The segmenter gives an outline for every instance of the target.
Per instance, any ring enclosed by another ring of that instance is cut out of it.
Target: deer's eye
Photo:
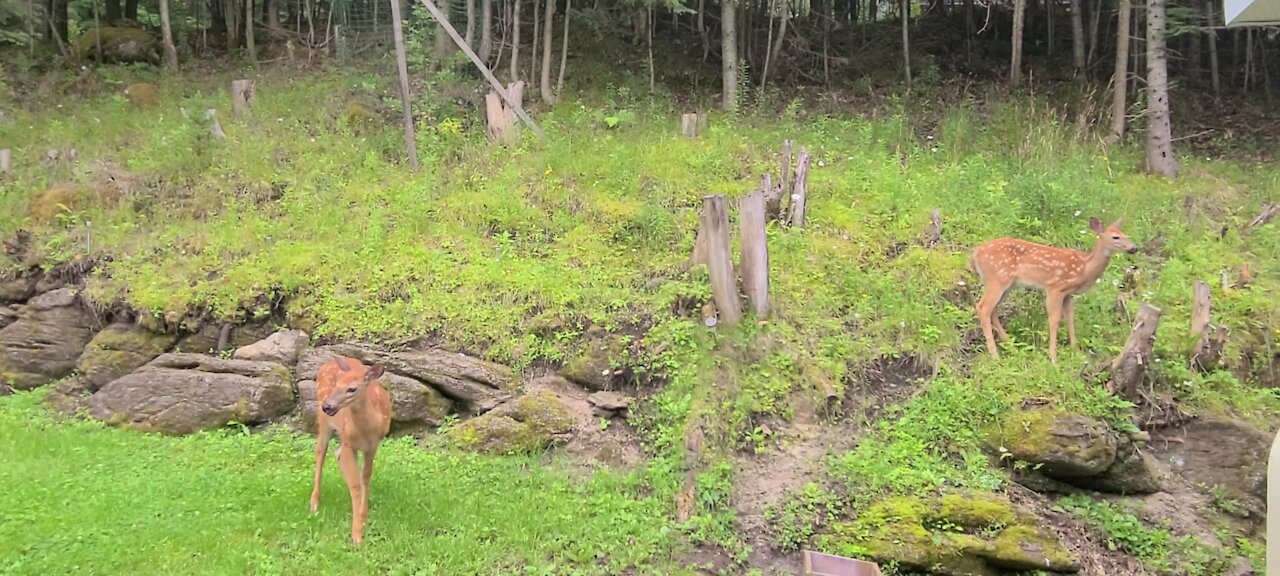
[[[359,389],[356,387],[349,387],[347,390],[348,393],[353,393],[357,391]]]
[[[1115,240],[1120,240],[1121,238],[1121,237],[1117,235],[1113,235],[1112,238]]]

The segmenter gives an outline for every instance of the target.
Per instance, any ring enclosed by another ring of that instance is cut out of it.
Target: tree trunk
[[[520,0],[512,0],[513,5],[512,18],[512,39],[510,63],[510,81],[513,82],[519,80],[519,68],[518,64],[520,45]]]
[[[275,31],[281,29],[281,25],[279,17],[279,7],[275,0],[264,0],[263,4],[266,24],[269,30]],[[377,10],[378,4],[375,0],[374,5],[374,11],[375,31],[377,24]]]
[[[439,67],[452,50],[453,43],[445,32],[442,23],[438,21],[435,30],[435,35],[433,47],[433,52],[435,60],[432,67]],[[451,16],[452,0],[444,0],[438,4],[444,19],[449,20]]]
[[[543,18],[544,22],[543,39],[543,51],[541,64],[540,91],[544,104],[553,105],[556,99],[551,83],[551,78],[554,32],[554,16],[556,0],[545,0],[546,6]]]
[[[402,25],[402,18],[400,0],[391,0],[391,5],[393,24],[393,38],[395,49],[398,73],[399,87],[402,104],[403,121],[408,159],[411,170],[416,171],[418,167],[418,160],[416,152],[416,141],[411,106],[411,97],[409,89],[406,54]]]
[[[226,31],[226,48],[229,55],[234,53],[238,45],[238,31],[235,5],[234,0],[223,0],[223,4],[224,8],[223,13]]]
[[[1171,178],[1176,177],[1179,169],[1172,147],[1171,120],[1168,86],[1166,41],[1165,31],[1166,21],[1166,0],[1149,0],[1147,24],[1147,112],[1147,167],[1149,171]]]
[[[764,87],[767,83],[767,76],[771,61],[776,62],[779,58],[784,45],[784,41],[790,17],[790,8],[788,0],[780,0],[781,8],[780,22],[777,36],[773,41],[766,54],[765,65],[762,77],[761,86]]]
[[[901,14],[901,31],[904,71],[906,81],[909,91],[912,81],[910,61],[909,27],[910,5],[910,0],[903,0],[900,2]]]
[[[1113,91],[1114,95],[1112,111],[1112,121],[1111,140],[1118,141],[1123,138],[1125,129],[1127,105],[1128,57],[1130,38],[1131,0],[1119,0],[1120,4],[1118,16],[1115,69],[1113,76]]]
[[[253,0],[244,0],[245,6],[245,27],[246,47],[250,61],[255,64],[257,63],[257,57],[254,34],[253,21]]]
[[[566,0],[566,8],[563,26],[563,32],[562,49],[558,75],[555,91],[557,99],[563,95],[563,85],[565,76],[569,39],[571,4],[571,0]]]
[[[972,40],[974,33],[974,25],[973,18],[974,12],[973,5],[973,0],[964,0],[965,36],[965,49],[966,65],[972,66]]]
[[[488,64],[493,51],[492,33],[493,21],[493,0],[481,0],[481,10],[480,33],[481,37],[479,51],[479,57]]]
[[[1048,35],[1047,55],[1051,58],[1056,54],[1056,28],[1054,20],[1054,0],[1045,0],[1046,23]]]
[[[106,0],[105,5],[105,21],[108,26],[114,26],[120,18],[122,14],[121,0]]]
[[[138,20],[138,0],[126,0],[123,17],[130,20]]]
[[[464,0],[466,3],[466,8],[465,12],[466,18],[465,42],[470,46],[474,46],[474,34],[476,25],[475,16],[475,9],[474,0]]]
[[[47,16],[48,30],[52,35],[55,42],[59,49],[65,51],[66,47],[65,45],[68,40],[69,27],[68,0],[46,0],[45,7]]]
[[[1088,52],[1086,58],[1086,65],[1090,67],[1095,60],[1094,56],[1097,50],[1099,30],[1101,19],[1102,0],[1092,0],[1093,8],[1088,36]],[[1108,29],[1110,20],[1108,16]]]
[[[533,31],[534,35],[530,47],[530,56],[529,83],[532,87],[536,81],[540,80],[539,58],[540,56],[541,22],[541,12],[539,9],[539,0],[533,0]]]
[[[1011,87],[1018,88],[1021,84],[1021,66],[1023,37],[1026,15],[1026,0],[1014,0],[1013,30],[1011,40],[1012,55],[1011,59],[1010,82]]]
[[[1074,70],[1076,75],[1080,76],[1084,74],[1086,66],[1086,56],[1083,17],[1083,4],[1082,0],[1071,0],[1070,6],[1071,14],[1073,61]]]
[[[170,18],[168,0],[159,0],[159,9],[162,33],[162,39],[166,65],[171,70],[177,70],[179,66],[176,51],[174,44]]]
[[[1190,33],[1185,35],[1186,41],[1186,74],[1190,85],[1195,86],[1201,84],[1202,74],[1203,51],[1201,39],[1202,35],[1198,28]],[[1198,20],[1199,13],[1194,13],[1190,16],[1193,19],[1192,26],[1199,24],[1193,20]]]
[[[1217,0],[1206,0],[1205,5],[1207,12],[1207,26],[1210,28],[1207,31],[1209,51],[1211,83],[1214,94],[1217,95],[1220,91],[1220,83],[1219,60],[1217,45],[1217,32],[1215,28],[1217,25],[1217,16],[1214,4]]]
[[[722,108],[726,111],[736,111],[738,102],[737,86],[738,74],[737,33],[736,20],[737,4],[735,0],[721,0],[722,58]]]

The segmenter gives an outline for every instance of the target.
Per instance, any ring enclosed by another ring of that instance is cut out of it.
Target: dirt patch
[[[575,420],[573,437],[565,447],[565,451],[589,468],[604,466],[621,469],[629,469],[644,460],[639,437],[635,429],[622,418],[614,418],[605,420],[593,413],[592,407],[587,400],[590,392],[559,376],[541,376],[529,380],[525,386],[526,392],[545,390],[554,394],[569,408]]]
[[[934,369],[927,363],[913,356],[905,356],[894,358],[886,356],[868,364],[850,371],[844,382],[845,388],[843,402],[846,407],[845,413],[871,421],[880,415],[887,406],[904,400],[916,394],[923,388],[924,382],[934,374]]]
[[[1084,523],[1071,513],[1056,508],[1053,500],[1031,490],[1015,485],[1009,492],[1010,501],[1041,518],[1043,527],[1055,533],[1061,543],[1075,555],[1080,565],[1079,576],[1111,576],[1123,574],[1138,575],[1147,575],[1133,558],[1108,550],[1107,537],[1095,528]]]

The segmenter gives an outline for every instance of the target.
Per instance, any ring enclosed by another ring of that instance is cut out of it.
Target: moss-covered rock
[[[855,521],[835,523],[830,532],[818,538],[820,547],[844,555],[870,558],[881,563],[894,563],[908,570],[948,576],[982,576],[1000,574],[1005,570],[1038,570],[1069,573],[1079,570],[1077,562],[1052,533],[1038,527],[1034,516],[1019,512],[1003,495],[979,492],[947,494],[940,498],[924,500],[912,497],[894,497],[876,503],[858,515]]]
[[[101,47],[102,61],[160,63],[160,44],[157,38],[144,29],[131,27],[115,26],[87,29],[74,43],[75,52],[82,58],[97,60],[99,43]]]
[[[153,84],[145,83],[136,83],[125,87],[124,94],[134,108],[144,108],[156,105],[159,101],[159,88]]]
[[[1132,442],[1126,442],[1119,448],[1116,460],[1108,469],[1099,475],[1071,480],[1072,484],[1096,491],[1124,495],[1141,495],[1152,494],[1161,490],[1161,486],[1152,457],[1138,450]]]
[[[560,375],[573,382],[592,390],[603,390],[608,388],[617,374],[619,365],[623,362],[626,351],[626,343],[620,335],[606,335],[599,338],[592,339],[578,355],[568,360],[560,371]]]
[[[524,395],[478,417],[466,421],[450,430],[446,435],[454,445],[466,449],[492,453],[521,452],[532,452],[565,442],[575,423],[575,419],[571,410],[559,397],[549,391],[539,390]]]
[[[1043,529],[1025,525],[1016,525],[1003,530],[988,549],[978,553],[995,567],[1019,571],[1042,570],[1066,573],[1074,573],[1079,571],[1079,564],[1073,555],[1058,541],[1057,537]]]
[[[1096,475],[1108,469],[1116,461],[1118,438],[1107,424],[1084,416],[1062,412],[1052,408],[1040,408],[1031,410],[1016,411],[986,431],[988,448],[993,452],[1000,453],[1006,452],[1016,459],[1040,465],[1039,471],[1049,477],[1062,480]]]
[[[158,334],[143,329],[136,325],[124,323],[115,323],[108,326],[94,336],[77,360],[77,370],[86,378],[90,391],[95,391],[110,382],[141,367],[170,349],[175,344],[177,336]]]

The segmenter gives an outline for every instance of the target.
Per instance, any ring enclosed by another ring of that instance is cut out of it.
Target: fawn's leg
[[[999,358],[998,350],[995,343],[993,332],[993,324],[997,324],[998,320],[993,320],[996,312],[996,308],[1003,297],[1009,286],[1007,285],[1002,286],[993,283],[986,286],[982,297],[977,305],[977,313],[986,341],[989,353],[995,359]],[[1003,326],[999,329],[1003,335]]]
[[[348,488],[352,506],[353,519],[351,532],[352,542],[358,545],[362,542],[363,525],[361,514],[361,509],[364,499],[363,481],[357,466],[357,455],[354,447],[346,447],[339,452],[339,464]]]
[[[1076,335],[1074,319],[1074,302],[1073,295],[1068,294],[1064,298],[1064,315],[1065,313],[1069,337],[1069,345],[1074,349],[1076,345]]]
[[[320,496],[322,473],[330,439],[331,430],[327,422],[318,422],[317,441],[315,452],[315,465],[313,479],[313,490],[311,495],[309,508],[311,514],[315,514],[318,510]]]
[[[377,445],[364,453],[363,470],[363,484],[365,495],[364,507],[367,515],[368,504],[368,500],[375,457],[377,450]]]
[[[1001,294],[1000,298],[993,307],[991,313],[992,324],[1000,341],[1004,342],[1008,340],[1007,334],[998,316],[998,309],[1007,295],[1010,287],[1006,287]]]
[[[1049,329],[1049,355],[1051,362],[1056,365],[1057,349],[1057,338],[1062,311],[1064,296],[1061,292],[1053,291],[1046,291],[1046,304],[1048,313]]]

